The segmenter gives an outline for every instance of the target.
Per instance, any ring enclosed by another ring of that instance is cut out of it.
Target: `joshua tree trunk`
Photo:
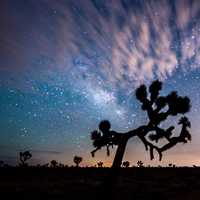
[[[115,156],[112,166],[112,168],[117,169],[115,168],[120,168],[122,162],[126,147],[128,139],[127,137],[123,136],[122,135],[122,139],[119,145],[118,146]]]
[[[127,143],[130,138],[135,136],[140,133],[140,130],[139,129],[135,129],[133,130],[132,130],[128,132],[121,134],[119,139],[120,141],[118,145],[114,160],[112,166],[113,169],[116,169],[121,167],[122,162],[123,158],[126,148]]]
[[[128,138],[125,134],[120,136],[120,143],[119,143],[116,151],[115,156],[111,169],[110,173],[106,178],[103,185],[103,191],[102,193],[99,197],[101,200],[103,197],[101,196],[103,193],[103,195],[105,198],[105,194],[106,195],[108,199],[113,200],[111,199],[116,199],[115,188],[115,186],[118,180],[118,178],[120,174],[120,169],[123,158],[125,151],[128,140]]]

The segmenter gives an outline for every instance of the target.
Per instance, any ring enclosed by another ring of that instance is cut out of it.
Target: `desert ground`
[[[111,171],[111,169],[107,168],[42,168],[31,167],[25,168],[21,168],[4,168],[0,169],[0,196],[6,199],[12,198],[21,199],[69,199],[108,199],[107,195],[102,193],[101,188],[104,181]],[[127,200],[131,199],[138,200],[160,200],[191,200],[200,199],[200,168],[145,168],[138,168],[122,168],[117,182],[112,193],[112,199],[120,199]]]

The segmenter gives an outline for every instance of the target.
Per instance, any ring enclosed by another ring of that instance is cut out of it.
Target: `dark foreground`
[[[110,173],[110,169],[106,168],[63,168],[53,169],[49,168],[45,169],[41,168],[9,168],[7,169],[0,169],[0,195],[1,199],[10,199],[10,197],[14,197],[16,199],[46,199],[50,200],[53,199],[57,200],[62,199],[94,199],[108,199],[107,194],[102,194],[101,188],[104,178]],[[120,177],[112,195],[112,199],[118,200],[119,199],[127,200],[131,199],[138,200],[196,200],[200,199],[200,168],[129,168],[127,169],[122,169]]]

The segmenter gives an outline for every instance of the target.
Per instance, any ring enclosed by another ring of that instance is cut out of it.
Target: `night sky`
[[[191,121],[192,142],[184,145],[179,144],[174,148],[164,153],[163,161],[150,161],[149,155],[145,150],[143,144],[136,138],[131,139],[128,144],[125,159],[134,164],[139,160],[152,165],[174,163],[178,165],[200,165],[200,137],[199,133],[200,125],[200,35],[200,1],[184,0],[174,1],[111,0],[0,0],[0,159],[11,164],[17,164],[19,151],[30,150],[33,155],[31,163],[45,163],[55,159],[69,165],[73,164],[73,155],[83,156],[83,165],[92,165],[101,160],[107,165],[111,163],[113,156],[107,157],[105,149],[97,153],[95,158],[91,157],[90,152],[93,148],[90,138],[90,132],[98,127],[99,120],[109,119],[113,130],[124,132],[147,123],[146,113],[140,110],[140,105],[134,95],[135,88],[142,83],[148,84],[155,79],[163,80],[163,94],[167,94],[173,90],[177,90],[180,95],[188,95],[191,99],[192,107],[191,112],[187,114]],[[177,124],[177,118],[173,117],[167,122]]]

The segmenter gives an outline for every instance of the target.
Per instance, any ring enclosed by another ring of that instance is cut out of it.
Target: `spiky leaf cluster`
[[[150,95],[151,93],[150,98],[151,102],[156,102],[154,101],[158,98],[159,92],[162,88],[162,82],[161,82],[157,80],[155,81],[150,85],[149,89]]]
[[[149,87],[149,96],[147,93],[147,89],[145,85],[141,85],[140,87],[136,89],[136,98],[142,103],[141,107],[143,110],[147,110],[148,115],[151,123],[155,125],[159,124],[163,121],[170,115],[184,114],[189,111],[191,106],[190,103],[190,99],[187,97],[178,96],[177,92],[173,91],[169,95],[165,96],[160,96],[160,91],[162,88],[162,82],[155,80]],[[167,108],[167,112],[161,112],[163,108]]]
[[[174,91],[170,93],[166,98],[167,103],[169,107],[169,113],[172,115],[176,115],[180,113],[180,114],[184,114],[189,111],[191,106],[190,105],[190,99],[188,97],[184,97],[178,96],[177,92],[175,91]]]

